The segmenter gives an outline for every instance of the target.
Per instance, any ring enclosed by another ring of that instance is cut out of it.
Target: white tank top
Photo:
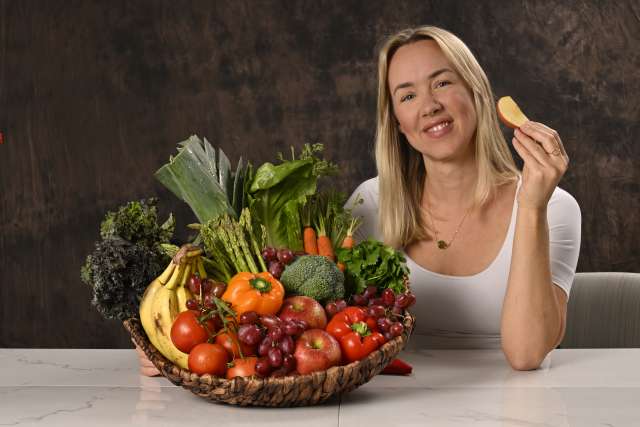
[[[408,347],[415,348],[500,348],[500,328],[502,305],[506,290],[510,266],[517,211],[517,192],[506,237],[497,256],[483,272],[469,276],[449,276],[430,271],[416,263],[403,251],[410,272],[409,279],[411,288],[416,296],[416,305],[410,310],[416,316],[416,325]],[[548,204],[547,215],[549,229],[551,269],[553,282],[569,294],[578,259],[580,244],[581,214],[578,204],[570,194],[556,187]],[[377,226],[378,198],[378,179],[376,177],[363,182],[354,192],[345,206],[349,207],[358,193],[365,201],[354,209],[354,214],[363,217],[363,223],[355,235],[357,242],[370,237],[383,240]]]

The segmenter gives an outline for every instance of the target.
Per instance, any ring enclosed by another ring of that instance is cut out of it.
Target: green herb
[[[280,153],[279,158],[283,162],[277,166],[267,162],[260,166],[256,172],[249,190],[249,204],[252,214],[257,222],[265,226],[266,234],[266,244],[273,247],[286,247],[294,251],[301,250],[303,246],[301,226],[300,208],[305,205],[309,197],[316,193],[318,178],[334,173],[338,169],[335,165],[315,155],[323,150],[322,144],[305,145],[297,160],[292,147],[292,160],[286,160]]]
[[[242,159],[239,160],[236,171],[232,172],[229,159],[221,149],[215,150],[206,139],[202,140],[194,135],[177,145],[179,153],[157,171],[155,175],[158,180],[179,198],[189,205],[198,219],[202,223],[226,213],[237,217],[242,209],[247,205],[245,180],[251,177],[252,170],[249,164],[244,165]]]
[[[405,278],[409,273],[404,256],[399,251],[376,240],[368,239],[356,245],[351,249],[339,248],[337,252],[338,261],[346,265],[347,294],[361,293],[365,290],[366,286],[375,285],[381,290],[387,288],[391,289],[396,293],[400,293],[406,290]]]

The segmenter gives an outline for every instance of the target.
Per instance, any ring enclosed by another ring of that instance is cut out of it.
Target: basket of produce
[[[404,347],[413,329],[414,318],[407,309],[416,301],[408,286],[406,261],[398,251],[372,239],[355,244],[353,234],[360,224],[344,194],[319,187],[319,179],[336,174],[337,166],[319,156],[322,145],[305,145],[302,152],[287,159],[280,155],[278,164],[265,163],[255,170],[241,159],[234,171],[223,152],[194,136],[179,144],[179,153],[155,173],[160,182],[191,207],[199,222],[188,226],[195,232],[189,242],[177,247],[172,240],[175,224],[173,217],[159,224],[155,198],[131,202],[108,214],[100,226],[101,239],[81,270],[83,280],[93,288],[93,303],[105,317],[121,319],[132,338],[167,379],[208,400],[246,406],[300,406],[317,404],[360,386],[382,371]]]

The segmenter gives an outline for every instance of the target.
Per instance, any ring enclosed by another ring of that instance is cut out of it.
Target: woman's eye
[[[416,95],[411,94],[407,94],[407,95],[402,96],[400,100],[400,102],[404,102],[405,100],[412,99],[409,97],[413,97]]]
[[[437,83],[436,81],[435,87],[438,88],[451,84],[451,82],[449,81],[438,81]]]

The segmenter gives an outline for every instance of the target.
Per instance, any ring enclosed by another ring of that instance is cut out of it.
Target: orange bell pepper
[[[222,296],[223,300],[231,304],[232,308],[238,317],[243,313],[249,311],[256,311],[259,315],[271,314],[275,315],[281,307],[284,299],[285,290],[282,284],[268,272],[263,272],[255,274],[248,272],[241,272],[233,276],[227,285],[227,289]]]

